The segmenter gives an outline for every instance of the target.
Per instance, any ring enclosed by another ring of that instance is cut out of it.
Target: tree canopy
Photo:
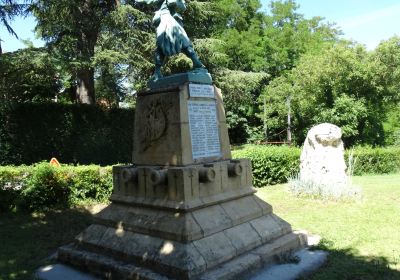
[[[186,31],[193,42],[197,52],[223,93],[232,143],[282,140],[286,138],[287,116],[291,110],[293,139],[297,144],[301,144],[308,129],[315,124],[322,122],[331,122],[342,127],[347,145],[360,144],[392,144],[397,142],[400,96],[400,38],[396,36],[382,43],[373,51],[367,51],[364,46],[340,39],[340,28],[318,16],[307,18],[299,12],[299,4],[294,0],[280,0],[270,1],[267,11],[263,11],[260,0],[188,0],[188,10],[183,14]],[[26,11],[31,11],[37,20],[36,33],[48,43],[44,49],[29,49],[4,56],[1,61],[3,97],[14,102],[35,102],[57,97],[59,101],[94,104],[105,104],[109,107],[117,107],[120,102],[130,102],[133,93],[144,88],[153,71],[153,53],[155,46],[155,36],[151,22],[154,10],[133,0],[31,0],[28,7],[11,0],[0,0],[0,22],[13,34],[9,21]],[[164,69],[165,75],[189,70],[192,62],[183,55],[171,57]],[[7,85],[15,85],[12,90],[5,94]],[[35,58],[30,61],[26,59],[30,55]],[[36,73],[34,79],[29,69]]]

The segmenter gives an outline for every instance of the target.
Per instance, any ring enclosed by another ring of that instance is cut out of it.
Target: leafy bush
[[[26,176],[26,166],[20,166],[19,168],[7,167],[0,167],[0,212],[7,211],[11,210],[16,207],[21,190],[24,186],[24,180]]]
[[[79,164],[95,164],[106,165],[130,162],[132,153],[133,141],[134,110],[128,109],[113,109],[109,110],[94,106],[82,105],[69,105],[52,103],[46,104],[37,104],[28,103],[24,104],[15,104],[9,107],[0,106],[0,165],[11,164],[15,165],[24,164],[32,164],[55,157],[61,162]]]
[[[355,163],[354,170],[354,175],[373,174],[386,174],[400,172],[400,148],[398,147],[377,148],[367,147],[357,147],[353,150],[354,152]],[[351,151],[346,151],[346,157],[348,157]]]
[[[292,175],[299,172],[300,159],[300,149],[286,146],[246,146],[242,149],[233,151],[233,157],[238,158],[248,158],[252,161],[253,175],[253,183],[255,187],[260,187],[287,182],[287,179]]]
[[[301,149],[295,147],[281,146],[263,146],[247,145],[237,150],[233,151],[234,158],[247,158],[251,159],[253,167],[253,183],[255,187],[260,187],[287,182],[288,178],[293,176],[299,172],[300,159]],[[348,158],[353,152],[354,162],[354,166],[352,166],[352,171],[354,175],[374,174],[382,174],[395,173],[400,171],[400,148],[391,147],[385,148],[358,147],[354,149],[346,151],[346,163]]]
[[[0,211],[8,211],[17,208],[31,211],[53,207],[67,207],[81,203],[90,201],[97,202],[106,202],[110,196],[112,191],[112,168],[93,165],[87,166],[72,166],[54,167],[45,162],[30,166],[24,166],[16,167],[10,166],[0,167]]]
[[[25,209],[33,210],[56,206],[67,206],[69,194],[68,185],[68,179],[59,168],[54,167],[45,162],[34,166],[25,180],[26,187],[22,189],[19,205]]]

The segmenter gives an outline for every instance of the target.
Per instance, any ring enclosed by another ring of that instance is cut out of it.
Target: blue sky
[[[381,40],[385,40],[396,34],[400,35],[400,0],[300,0],[295,1],[300,5],[299,12],[305,15],[306,19],[315,16],[323,16],[327,21],[337,23],[341,28],[344,33],[343,38],[352,39],[365,45],[371,50],[375,48]],[[23,19],[17,19],[11,24],[21,39],[29,39],[33,41],[35,46],[39,46],[44,45],[42,41],[36,39],[32,31],[35,26],[35,20],[31,17]],[[23,43],[8,34],[4,27],[0,26],[0,37],[3,41],[2,43],[3,51],[12,51],[24,47]],[[264,10],[268,12],[268,6],[269,0],[262,0]]]
[[[351,39],[363,44],[370,50],[374,49],[380,41],[385,40],[395,35],[400,35],[400,0],[300,0],[295,1],[300,5],[299,12],[305,15],[306,19],[315,16],[321,16],[330,22],[335,22],[340,27],[344,34],[343,37],[347,39]],[[264,6],[264,10],[268,11],[267,6],[270,1],[262,0]]]

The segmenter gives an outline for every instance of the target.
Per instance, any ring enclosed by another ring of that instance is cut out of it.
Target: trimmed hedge
[[[400,147],[375,148],[369,147],[357,147],[353,150],[346,150],[346,163],[349,156],[352,152],[355,159],[355,164],[354,175],[375,174],[386,174],[400,172]]]
[[[287,182],[287,178],[299,172],[300,158],[300,149],[286,146],[258,146],[250,145],[238,150],[232,152],[234,158],[248,158],[252,160],[253,178],[253,183],[255,187],[262,187],[268,185],[272,185]]]
[[[88,201],[101,202],[106,202],[109,198],[112,192],[112,168],[93,165],[85,166],[70,166],[56,167],[50,166],[46,161],[32,166],[10,166],[0,167],[0,211],[7,211],[16,208],[31,211],[55,207],[67,207]]]
[[[85,166],[69,166],[55,167],[51,166],[46,162],[28,166],[0,166],[0,211],[7,211],[15,208],[32,211],[52,207],[67,207],[88,201],[101,202],[107,201],[112,192],[112,168],[93,165]],[[284,146],[246,146],[241,149],[233,151],[234,158],[248,158],[252,160],[254,181],[254,187],[259,187],[286,182],[289,177],[295,175],[299,170],[300,149]],[[356,160],[354,175],[368,174],[383,174],[400,172],[400,148],[358,148],[346,152],[347,157],[352,153]]]
[[[126,163],[131,161],[133,141],[134,109],[105,109],[97,106],[81,105],[70,105],[53,103],[41,104],[24,103],[5,107],[0,112],[0,165],[13,164],[11,165],[31,164],[56,157],[62,163],[109,165],[119,163]]]
[[[253,182],[255,187],[260,187],[287,182],[288,177],[297,174],[299,170],[301,149],[295,147],[281,146],[264,146],[246,145],[240,149],[232,152],[234,158],[250,158],[253,166]],[[352,150],[347,150],[345,156],[347,165],[349,156],[352,152],[355,159],[354,175],[375,174],[386,174],[400,172],[400,148],[396,147],[379,148],[363,147],[358,147]]]

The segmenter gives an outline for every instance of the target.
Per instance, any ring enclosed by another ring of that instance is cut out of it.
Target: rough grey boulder
[[[344,158],[344,146],[341,139],[342,135],[341,129],[335,125],[327,123],[323,123],[313,127],[309,131],[302,150],[300,170],[300,180],[304,182],[311,182],[320,185],[333,185],[338,187],[348,185],[348,177],[346,173],[346,166]]]

